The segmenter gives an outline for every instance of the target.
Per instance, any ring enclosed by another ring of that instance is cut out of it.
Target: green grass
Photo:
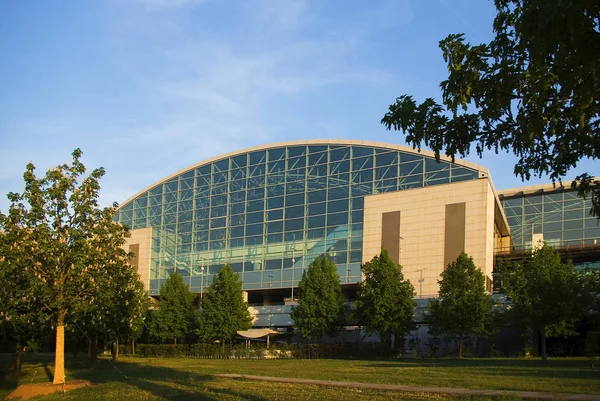
[[[552,359],[546,362],[529,359],[474,359],[452,360],[448,359],[381,361],[335,360],[251,360],[181,359],[123,357],[115,366],[106,360],[100,360],[96,368],[90,368],[86,357],[80,355],[77,359],[67,356],[67,379],[85,379],[96,383],[94,387],[38,398],[42,400],[65,399],[104,399],[153,400],[176,399],[239,400],[243,399],[262,400],[317,400],[340,399],[348,397],[377,400],[391,399],[398,400],[420,399],[427,400],[466,400],[470,397],[454,397],[426,394],[412,394],[365,390],[357,390],[215,378],[209,375],[217,373],[230,373],[329,380],[445,387],[486,388],[491,389],[600,394],[600,369],[591,369],[585,359]],[[10,376],[11,355],[0,355],[0,400],[21,383],[46,382],[51,378],[53,359],[52,354],[26,354],[24,358],[23,375],[17,380]],[[483,400],[492,398],[479,397],[474,399]]]

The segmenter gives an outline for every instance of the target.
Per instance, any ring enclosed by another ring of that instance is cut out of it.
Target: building
[[[419,299],[437,296],[439,274],[463,251],[467,252],[486,276],[487,289],[491,291],[495,257],[499,253],[512,255],[529,248],[540,238],[562,250],[579,248],[579,263],[596,266],[600,260],[600,227],[596,218],[588,216],[591,201],[578,198],[575,192],[563,187],[539,186],[496,192],[487,168],[466,161],[443,158],[437,163],[432,153],[395,145],[363,141],[316,140],[287,142],[245,149],[216,157],[186,168],[159,181],[124,202],[118,211],[118,221],[133,228],[128,248],[135,253],[138,271],[151,295],[158,295],[162,282],[174,271],[181,273],[193,292],[202,293],[226,262],[239,274],[251,305],[280,305],[291,302],[302,273],[316,257],[326,254],[335,262],[344,292],[351,299],[361,278],[360,264],[369,260],[385,246],[394,260],[402,265],[404,274],[414,285]],[[269,321],[257,325],[274,325],[269,313]],[[285,321],[286,309],[279,313]]]

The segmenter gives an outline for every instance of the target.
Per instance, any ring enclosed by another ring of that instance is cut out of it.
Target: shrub
[[[590,361],[592,369],[600,360],[600,331],[591,331],[587,333],[585,344],[586,343],[585,351],[586,355]]]

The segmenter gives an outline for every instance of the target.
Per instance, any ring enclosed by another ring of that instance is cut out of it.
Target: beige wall
[[[144,284],[146,292],[150,290],[149,282],[150,278],[151,244],[152,238],[152,228],[145,228],[139,229],[130,230],[131,237],[127,239],[123,249],[129,252],[129,245],[138,244],[139,246],[138,262],[137,271],[140,277],[140,279]]]
[[[465,252],[473,258],[476,265],[488,278],[492,279],[493,261],[495,204],[496,200],[491,183],[486,176],[477,180],[420,188],[367,196],[365,198],[364,217],[363,262],[369,261],[372,257],[380,252],[382,231],[382,213],[400,210],[400,236],[399,240],[401,252],[399,256],[405,278],[409,279],[415,288],[417,297],[437,296],[439,290],[438,279],[444,268],[445,216],[447,204],[465,203]]]

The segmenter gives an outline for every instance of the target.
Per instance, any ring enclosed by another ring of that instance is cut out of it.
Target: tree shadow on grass
[[[122,383],[170,400],[185,400],[194,399],[217,400],[224,398],[218,394],[258,401],[263,401],[267,399],[251,394],[211,385],[210,383],[221,379],[210,376],[164,367],[145,365],[143,358],[138,362],[123,361],[113,362],[106,359],[99,359],[95,368],[80,369],[72,371],[72,379],[88,380],[94,384],[115,383]]]
[[[445,368],[478,369],[482,375],[499,376],[525,376],[533,378],[553,378],[568,379],[568,378],[589,380],[594,383],[600,379],[600,371],[589,368],[587,361],[580,359],[560,359],[544,361],[537,359],[449,359],[442,358],[438,359],[420,359],[396,361],[380,361],[371,363],[364,366],[381,369],[416,368]]]

